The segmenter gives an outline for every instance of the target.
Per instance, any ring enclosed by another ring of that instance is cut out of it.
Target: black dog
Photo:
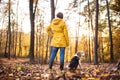
[[[68,64],[68,69],[71,70],[76,70],[78,66],[78,64],[81,69],[81,64],[80,57],[85,55],[84,54],[83,52],[77,52],[72,58],[69,65]]]

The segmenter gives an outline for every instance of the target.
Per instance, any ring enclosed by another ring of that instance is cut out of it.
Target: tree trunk
[[[97,53],[98,49],[98,20],[99,8],[98,0],[96,0],[96,5],[95,3],[96,7],[96,12],[95,19],[96,17],[95,24],[95,32],[94,45],[94,63],[95,65],[98,64],[98,51]]]
[[[5,50],[4,57],[8,57],[7,49],[8,47],[8,29],[7,31],[7,35],[5,45]]]
[[[8,59],[10,59],[10,55],[11,47],[10,49],[11,43],[11,23],[10,19],[11,21],[10,16],[10,8],[11,10],[10,6],[11,8],[10,4],[11,0],[9,0],[9,18],[8,29],[8,33],[9,37],[8,35],[9,42],[8,47]]]
[[[13,23],[12,31],[13,29],[12,34],[12,45],[11,43],[13,51],[12,54],[13,52],[13,59],[15,55],[15,48],[14,50],[15,46],[15,40],[14,42],[15,38],[15,25]]]
[[[107,9],[108,17],[108,22],[109,30],[109,34],[110,46],[110,62],[114,62],[113,47],[112,34],[111,26],[110,19],[110,14],[109,9],[108,0],[106,0]]]
[[[78,16],[79,20],[78,26],[76,26],[76,35],[75,48],[75,53],[77,53],[79,45],[78,40],[79,42],[79,33],[80,21],[80,15]],[[75,1],[74,3],[77,4],[78,8],[78,12],[80,12],[80,1],[78,0],[78,2]]]
[[[39,59],[39,55],[38,57],[39,51],[39,34],[38,36],[39,31],[39,27],[37,25],[36,36],[36,58]]]
[[[16,56],[17,46],[18,33],[18,12],[19,0],[18,0],[17,5],[17,11],[16,9],[17,13],[16,11],[17,16],[16,21],[17,19],[17,24],[15,34],[16,35],[15,38],[15,52],[14,57],[17,58]]]
[[[50,0],[51,8],[51,21],[52,21],[54,17],[55,19],[55,11],[54,0]],[[46,56],[48,54],[49,46],[50,38],[49,35],[47,39],[46,50]],[[50,48],[50,54],[51,52],[51,46]]]
[[[52,21],[54,17],[55,19],[55,11],[54,0],[51,0],[51,21]]]
[[[30,60],[31,62],[34,61],[34,21],[33,8],[33,0],[29,0],[29,4],[30,18],[31,27],[30,40],[30,50],[29,54],[30,56]]]
[[[0,49],[2,49],[2,30],[0,33],[0,38],[1,36],[0,41]],[[0,53],[1,53],[1,52],[0,51]]]
[[[89,29],[88,36],[89,36],[88,39],[89,37],[88,48],[89,60],[90,64],[91,62],[91,43],[90,45],[91,41],[90,39],[91,37],[91,31],[90,33],[91,29],[90,26],[91,28],[90,22],[91,16],[90,9],[89,0],[88,1],[88,19],[89,17],[88,22],[88,31]],[[92,23],[92,22],[91,21],[91,23]]]
[[[22,45],[21,47],[22,39],[21,41],[22,34],[22,30],[20,30],[19,35],[19,51],[18,56],[21,56],[22,54]]]
[[[35,21],[34,23],[35,18],[35,14],[38,2],[38,0],[36,2],[35,7],[33,12],[33,1],[35,0],[29,0],[29,4],[30,18],[31,29],[30,38],[30,51],[29,49],[30,53],[29,51],[30,61],[33,62],[34,60],[34,34],[35,32],[34,33],[35,27]]]

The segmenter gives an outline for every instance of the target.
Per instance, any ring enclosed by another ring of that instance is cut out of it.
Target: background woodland
[[[71,57],[78,51],[83,51],[86,55],[80,59],[84,62],[94,63],[97,64],[103,62],[117,62],[120,58],[120,0],[70,0],[68,1],[68,5],[64,7],[65,9],[64,13],[65,17],[64,18],[67,23],[69,35],[70,44],[66,49],[65,60],[66,62],[70,61]],[[60,7],[59,5],[58,7],[59,1],[60,0],[25,0],[22,2],[26,1],[27,5],[23,5],[18,2],[21,0],[0,0],[0,54],[1,58],[5,57],[9,59],[14,58],[22,58],[22,57],[31,59],[29,60],[32,61],[36,61],[40,63],[46,63],[49,61],[50,51],[50,40],[51,40],[46,33],[45,29],[52,19],[54,18],[57,11]],[[27,9],[28,13],[24,12],[26,11],[20,8],[21,4],[23,6],[27,6]],[[30,31],[26,33],[23,29],[24,26],[29,27]],[[29,16],[28,22],[26,22],[26,26],[23,22],[26,16]],[[59,61],[59,55],[58,53],[55,62]]]

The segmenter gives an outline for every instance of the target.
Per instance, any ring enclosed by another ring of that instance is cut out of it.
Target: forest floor
[[[21,59],[11,59],[11,60],[4,58],[0,58],[0,80],[50,80],[49,76],[47,74],[45,70],[48,68],[48,64],[40,65],[42,64],[33,64],[29,63],[29,59],[19,58]],[[94,65],[91,63],[92,64],[86,63],[82,63],[82,70],[78,69],[74,72],[70,72],[66,71],[65,76],[64,78],[67,78],[65,79],[58,79],[57,72],[59,72],[59,64],[54,64],[53,69],[56,72],[52,75],[54,75],[54,79],[50,79],[52,80],[120,80],[120,70],[117,70],[117,66],[116,65],[118,64],[103,63],[99,63],[99,65]],[[65,67],[67,64],[69,63],[65,63]]]

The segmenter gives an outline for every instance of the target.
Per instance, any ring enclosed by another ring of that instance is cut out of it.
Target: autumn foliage
[[[1,64],[0,67],[0,80],[50,80],[50,75],[49,75],[44,71],[48,68],[48,64],[40,65],[42,64],[33,63],[35,64],[30,64],[28,60],[29,59],[20,59],[14,60],[13,58],[10,62],[8,59],[0,59]],[[117,66],[116,64],[102,63],[98,65],[95,65],[91,63],[92,64],[86,63],[82,63],[82,70],[79,69],[79,68],[75,71],[67,71],[66,69],[65,76],[65,77],[62,76],[58,79],[59,75],[60,75],[59,72],[59,65],[57,64],[53,64],[55,65],[53,69],[54,73],[53,72],[54,80],[60,80],[62,80],[60,79],[65,80],[65,79],[68,80],[119,80],[120,78],[120,70],[117,70]],[[65,63],[66,66],[69,63]]]

